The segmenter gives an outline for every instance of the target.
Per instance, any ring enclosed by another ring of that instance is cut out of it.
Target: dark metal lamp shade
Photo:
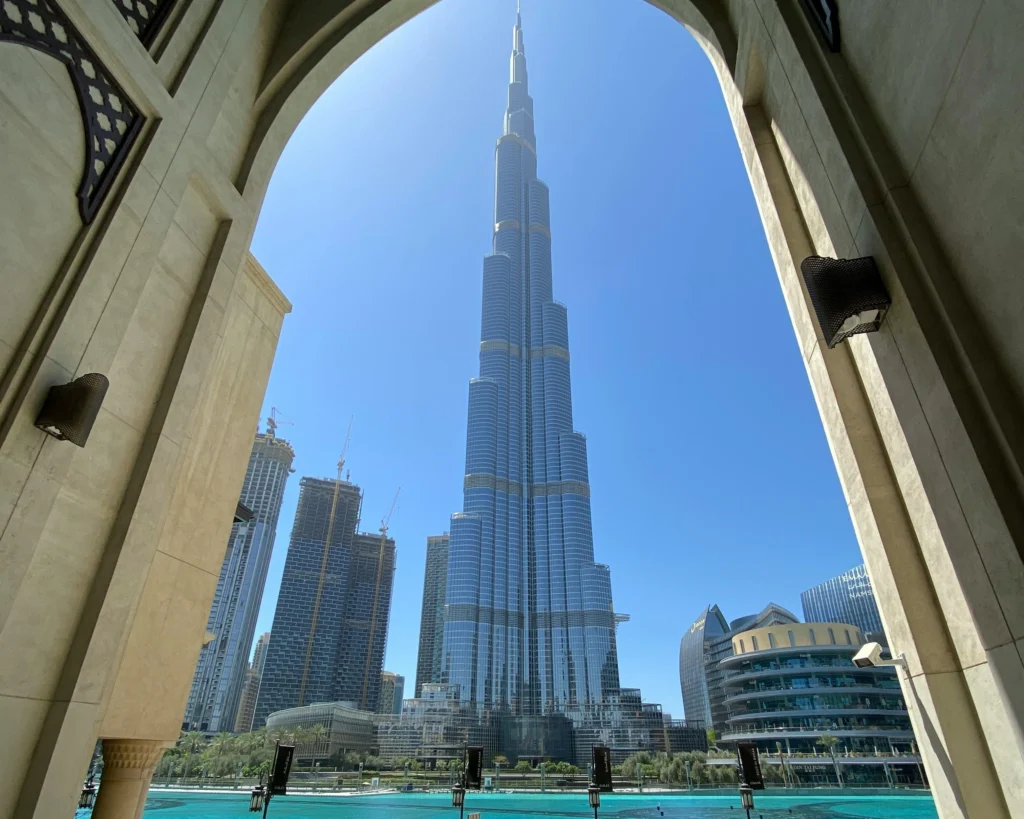
[[[107,377],[97,373],[88,373],[69,383],[52,387],[35,422],[36,427],[60,440],[66,440],[84,448],[109,386]]]
[[[801,271],[820,326],[828,347],[832,348],[851,335],[877,331],[892,301],[872,257],[844,260],[810,256],[801,262]]]

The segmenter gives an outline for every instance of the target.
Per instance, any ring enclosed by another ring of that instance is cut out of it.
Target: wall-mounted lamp
[[[35,422],[36,427],[58,439],[69,441],[84,448],[109,386],[109,380],[102,374],[88,373],[66,384],[51,387]]]
[[[808,256],[801,264],[801,271],[820,326],[828,347],[832,348],[851,335],[877,331],[892,301],[872,257],[842,260],[813,256]]]

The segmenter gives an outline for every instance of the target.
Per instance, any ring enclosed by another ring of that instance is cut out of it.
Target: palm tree
[[[187,750],[187,756],[183,776],[183,780],[187,779],[189,769],[192,755],[196,750],[205,746],[206,742],[206,738],[204,733],[200,731],[191,731],[187,732],[183,732],[179,738],[178,743],[179,747]]]
[[[313,763],[315,769],[318,759],[318,752],[320,744],[329,733],[323,724],[318,723],[308,730],[308,737],[313,746],[313,751],[312,755]]]
[[[843,788],[843,782],[838,763],[836,759],[835,750],[835,746],[839,743],[839,739],[833,735],[824,732],[817,740],[816,744],[820,745],[826,748],[832,760],[839,788]]]

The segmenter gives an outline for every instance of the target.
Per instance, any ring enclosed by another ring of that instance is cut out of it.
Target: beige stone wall
[[[262,314],[244,258],[270,175],[293,128],[323,90],[373,43],[426,7],[431,0],[195,0],[179,3],[152,50],[144,50],[109,0],[59,0],[65,12],[148,120],[103,210],[89,227],[78,221],[74,196],[80,172],[82,131],[64,67],[19,45],[0,44],[0,277],[0,723],[6,727],[0,762],[11,786],[0,790],[0,818],[68,816],[97,735],[137,745],[171,740],[182,709],[260,400],[244,386],[264,377],[276,332]],[[1024,501],[1020,321],[1024,169],[1017,160],[1022,122],[1018,83],[1023,7],[1008,0],[937,0],[927,3],[841,0],[842,52],[826,54],[797,0],[655,0],[695,34],[719,78],[800,348],[894,651],[907,654],[910,678],[905,692],[942,818],[1024,816]],[[883,330],[828,350],[821,341],[797,268],[809,253],[834,256],[874,255],[894,300]],[[48,387],[92,370],[110,375],[111,388],[86,449],[49,439],[31,425]],[[104,803],[139,806],[134,785]]]
[[[767,650],[772,647],[769,635],[774,639],[777,648],[802,647],[835,645],[848,645],[859,646],[863,644],[863,636],[856,626],[839,622],[816,622],[777,625],[748,630],[737,634],[732,638],[733,654],[740,654]],[[835,639],[835,643],[831,642],[829,632],[830,628]],[[753,641],[756,637],[758,645],[755,649]],[[845,638],[849,634],[850,642]]]

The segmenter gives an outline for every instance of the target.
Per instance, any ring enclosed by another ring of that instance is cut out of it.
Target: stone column
[[[93,819],[139,819],[143,811],[149,786],[157,765],[169,743],[161,741],[115,739],[104,739],[102,745],[104,765],[100,786],[92,815]]]

